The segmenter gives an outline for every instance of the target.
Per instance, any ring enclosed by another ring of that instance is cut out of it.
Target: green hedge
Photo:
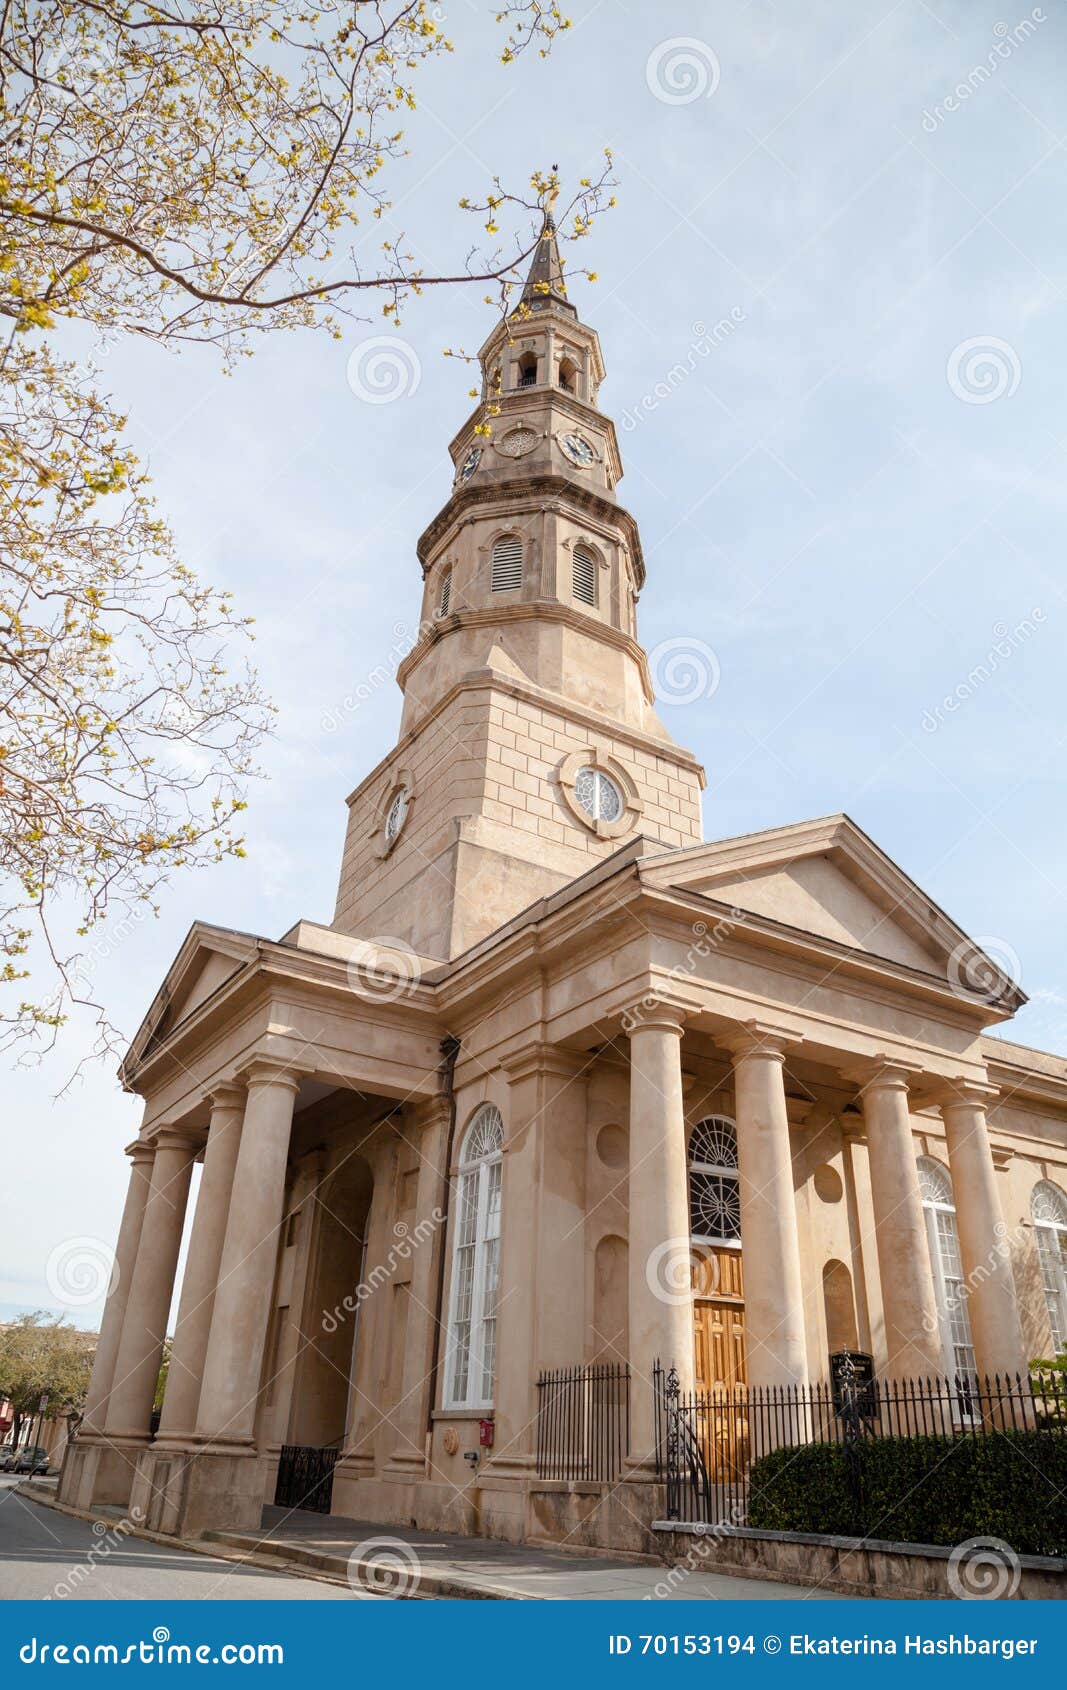
[[[1061,1432],[1011,1431],[972,1437],[871,1438],[858,1443],[855,1456],[859,1477],[859,1508],[854,1500],[843,1447],[829,1442],[776,1450],[752,1463],[747,1523],[757,1528],[870,1537],[903,1542],[950,1545],[978,1536],[1002,1537],[1019,1553],[1067,1556],[1067,1437]]]

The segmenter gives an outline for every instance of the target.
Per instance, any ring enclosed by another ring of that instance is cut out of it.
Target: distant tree
[[[42,1398],[47,1398],[45,1413],[51,1417],[70,1410],[80,1411],[84,1402],[90,1378],[93,1344],[91,1336],[40,1311],[0,1327],[0,1395],[11,1400],[13,1415],[12,1443],[17,1443],[25,1420],[40,1415]]]
[[[417,262],[414,236],[385,233],[388,170],[405,152],[402,124],[421,68],[452,49],[426,0],[202,0],[156,4],[101,0],[9,0],[0,10],[0,311],[10,331],[0,351],[0,983],[7,983],[6,1037],[49,1043],[74,1004],[93,1006],[103,1049],[119,1036],[94,996],[86,940],[105,918],[132,921],[151,911],[172,872],[243,854],[239,817],[270,711],[254,673],[226,651],[250,630],[229,601],[183,566],[96,370],[79,370],[45,337],[66,318],[91,324],[105,342],[129,334],[170,346],[206,341],[232,361],[257,334],[317,324],[340,336],[342,319],[375,304],[392,323],[411,294],[440,283],[492,284],[503,308],[539,233],[529,213],[559,190],[555,171],[535,172],[519,194],[494,181],[480,199],[460,202],[484,227],[460,265]],[[501,0],[505,65],[534,43],[543,56],[568,25],[555,4]],[[560,219],[564,234],[580,240],[605,200],[609,166],[580,185]]]

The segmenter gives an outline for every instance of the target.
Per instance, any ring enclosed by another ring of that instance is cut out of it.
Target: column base
[[[151,1513],[159,1521],[155,1529],[183,1537],[196,1538],[213,1529],[256,1531],[262,1525],[264,1472],[264,1459],[254,1446],[223,1448],[191,1444],[184,1449],[172,1443],[168,1448],[150,1451],[145,1460],[145,1483],[152,1488]]]
[[[535,1477],[536,1462],[534,1456],[527,1454],[510,1455],[503,1453],[497,1456],[490,1453],[480,1473],[484,1479],[531,1480]]]
[[[71,1449],[69,1458],[65,1460],[59,1488],[59,1499],[77,1508],[110,1507],[130,1508],[131,1496],[139,1459],[148,1442],[147,1438],[130,1435],[87,1438],[82,1434]]]
[[[388,1480],[404,1482],[424,1480],[427,1475],[427,1462],[424,1455],[414,1452],[407,1448],[403,1448],[394,1452],[388,1459],[382,1470],[382,1477]]]

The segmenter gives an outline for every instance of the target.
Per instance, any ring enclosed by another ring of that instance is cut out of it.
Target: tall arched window
[[[538,362],[536,354],[531,351],[522,354],[518,361],[518,374],[517,385],[522,388],[534,386],[537,382],[537,366]]]
[[[452,565],[447,565],[442,572],[439,584],[436,609],[436,617],[444,617],[448,615],[450,606],[452,582]]]
[[[575,599],[592,607],[596,607],[598,598],[597,585],[598,570],[596,558],[588,546],[580,542],[573,549],[573,592]]]
[[[741,1240],[741,1219],[736,1128],[727,1118],[715,1116],[702,1120],[692,1130],[689,1147],[690,1228],[693,1238],[701,1242],[737,1246]]]
[[[1034,1225],[1046,1303],[1055,1351],[1067,1351],[1067,1194],[1050,1181],[1040,1181],[1034,1188],[1031,1199],[1031,1215]]]
[[[497,1294],[498,1290],[503,1129],[500,1112],[493,1104],[483,1104],[474,1114],[462,1141],[456,1190],[447,1372],[447,1406],[454,1408],[487,1408],[492,1405],[495,1356]]]
[[[916,1164],[927,1232],[927,1239],[940,1323],[940,1334],[946,1374],[967,1380],[976,1378],[976,1364],[967,1303],[951,1179],[946,1169],[933,1159],[921,1157]]]
[[[522,567],[523,549],[521,539],[516,535],[506,535],[495,541],[492,549],[491,588],[494,593],[518,590],[522,583]]]

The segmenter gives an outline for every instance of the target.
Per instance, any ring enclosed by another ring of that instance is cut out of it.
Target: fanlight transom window
[[[1034,1188],[1031,1199],[1031,1211],[1047,1309],[1055,1352],[1067,1351],[1067,1195],[1051,1181],[1041,1181]]]
[[[573,592],[575,600],[596,608],[598,596],[598,569],[596,559],[589,547],[579,543],[573,549]]]
[[[693,1237],[705,1242],[738,1245],[741,1238],[741,1216],[736,1127],[725,1117],[710,1117],[696,1124],[690,1137],[689,1154],[690,1227]]]
[[[575,797],[582,810],[594,821],[614,822],[622,815],[624,807],[623,797],[616,783],[605,773],[591,766],[587,766],[580,769],[575,777]]]
[[[928,1247],[938,1309],[941,1341],[946,1374],[970,1380],[976,1378],[976,1365],[967,1302],[967,1292],[960,1248],[951,1178],[947,1170],[931,1158],[921,1157],[916,1164],[926,1226]]]
[[[495,1361],[497,1297],[498,1293],[503,1137],[503,1122],[498,1108],[486,1103],[474,1114],[462,1142],[456,1189],[447,1382],[448,1407],[486,1408],[492,1405]]]
[[[521,587],[523,551],[522,542],[518,536],[510,535],[499,539],[493,544],[491,567],[491,587],[493,592],[514,591]]]

